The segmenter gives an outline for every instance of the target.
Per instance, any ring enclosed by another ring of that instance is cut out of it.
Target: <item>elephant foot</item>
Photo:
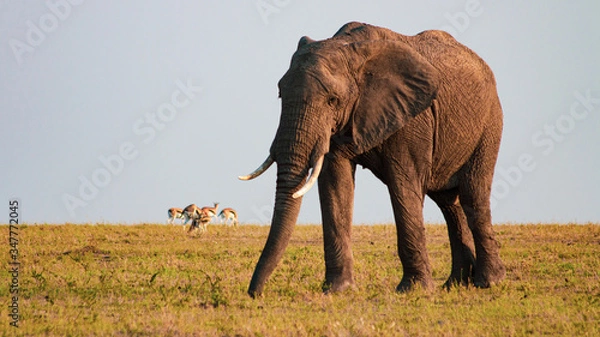
[[[444,285],[445,288],[449,290],[453,287],[457,286],[461,286],[468,287],[473,279],[473,272],[475,261],[474,255],[470,249],[465,248],[462,255],[454,260],[451,273]]]
[[[476,287],[481,288],[488,288],[494,285],[499,283],[506,276],[506,271],[504,266],[499,258],[494,261],[487,261],[487,263],[478,263],[475,269],[474,273],[473,282]]]
[[[330,281],[332,282],[326,281],[324,282],[322,287],[324,294],[330,294],[335,293],[342,292],[350,288],[354,288],[355,284],[353,280],[351,279],[339,279],[341,280]]]
[[[461,269],[457,271],[452,271],[449,277],[444,284],[444,288],[448,290],[454,287],[460,287],[458,286],[468,287],[472,279],[471,268]]]
[[[404,276],[401,281],[396,288],[397,292],[405,293],[414,290],[418,286],[426,290],[431,290],[433,287],[433,282],[431,277],[408,277]]]

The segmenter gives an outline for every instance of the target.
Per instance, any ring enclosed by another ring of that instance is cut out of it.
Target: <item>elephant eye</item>
[[[339,100],[338,98],[334,96],[330,96],[328,99],[328,104],[332,107],[337,107]]]

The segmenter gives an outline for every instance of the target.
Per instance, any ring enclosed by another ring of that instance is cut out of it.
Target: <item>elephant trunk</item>
[[[289,188],[279,187],[279,182],[276,193],[275,203],[271,226],[267,241],[257,264],[249,287],[248,294],[254,298],[262,294],[266,280],[271,274],[282,257],[292,235],[298,216],[301,204],[301,198],[292,198],[293,191]],[[278,182],[281,176],[278,171]]]
[[[314,116],[306,113],[311,111],[306,105],[300,109],[284,110],[276,136],[271,149],[271,156],[277,164],[277,177],[275,202],[270,231],[266,243],[256,267],[247,293],[254,298],[262,294],[266,280],[271,274],[282,257],[292,235],[300,209],[302,196],[294,194],[306,179],[310,167],[316,166],[315,171],[317,175],[322,163],[322,157],[328,150],[329,141],[327,133],[322,133]]]

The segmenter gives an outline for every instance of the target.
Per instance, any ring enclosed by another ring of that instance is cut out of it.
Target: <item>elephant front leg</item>
[[[322,171],[319,177],[318,184],[323,226],[324,247],[326,271],[323,289],[326,293],[342,291],[354,285],[353,272],[353,259],[351,247],[351,226],[353,214],[355,164],[347,159],[337,157],[331,153],[326,156]]]
[[[397,185],[389,186],[390,193],[396,224],[397,231],[398,253],[402,264],[403,272],[403,277],[396,290],[402,292],[410,291],[417,283],[426,289],[430,289],[433,285],[431,268],[426,247],[426,243],[425,230],[422,213],[423,205],[423,194],[416,187],[402,186],[402,183]]]

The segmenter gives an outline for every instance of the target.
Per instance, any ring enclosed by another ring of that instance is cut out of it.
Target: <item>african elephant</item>
[[[262,293],[266,281],[282,257],[295,226],[303,195],[317,181],[322,216],[326,272],[323,287],[324,292],[341,291],[354,285],[351,234],[356,164],[366,167],[388,187],[396,224],[398,252],[404,273],[396,290],[405,292],[418,283],[427,288],[432,287],[432,273],[427,252],[422,210],[425,195],[431,197],[441,209],[447,223],[452,253],[452,269],[446,285],[472,282],[478,287],[487,287],[500,281],[506,275],[491,223],[490,197],[493,174],[501,139],[503,116],[493,74],[487,64],[472,51],[443,31],[425,31],[415,36],[405,36],[384,28],[350,21],[331,38],[317,42],[305,36],[300,39],[289,68],[278,84],[282,107],[279,125],[267,159],[256,171],[239,179],[252,179],[264,172],[273,162],[277,163],[276,197],[269,235],[253,275],[248,292],[254,298]]]

